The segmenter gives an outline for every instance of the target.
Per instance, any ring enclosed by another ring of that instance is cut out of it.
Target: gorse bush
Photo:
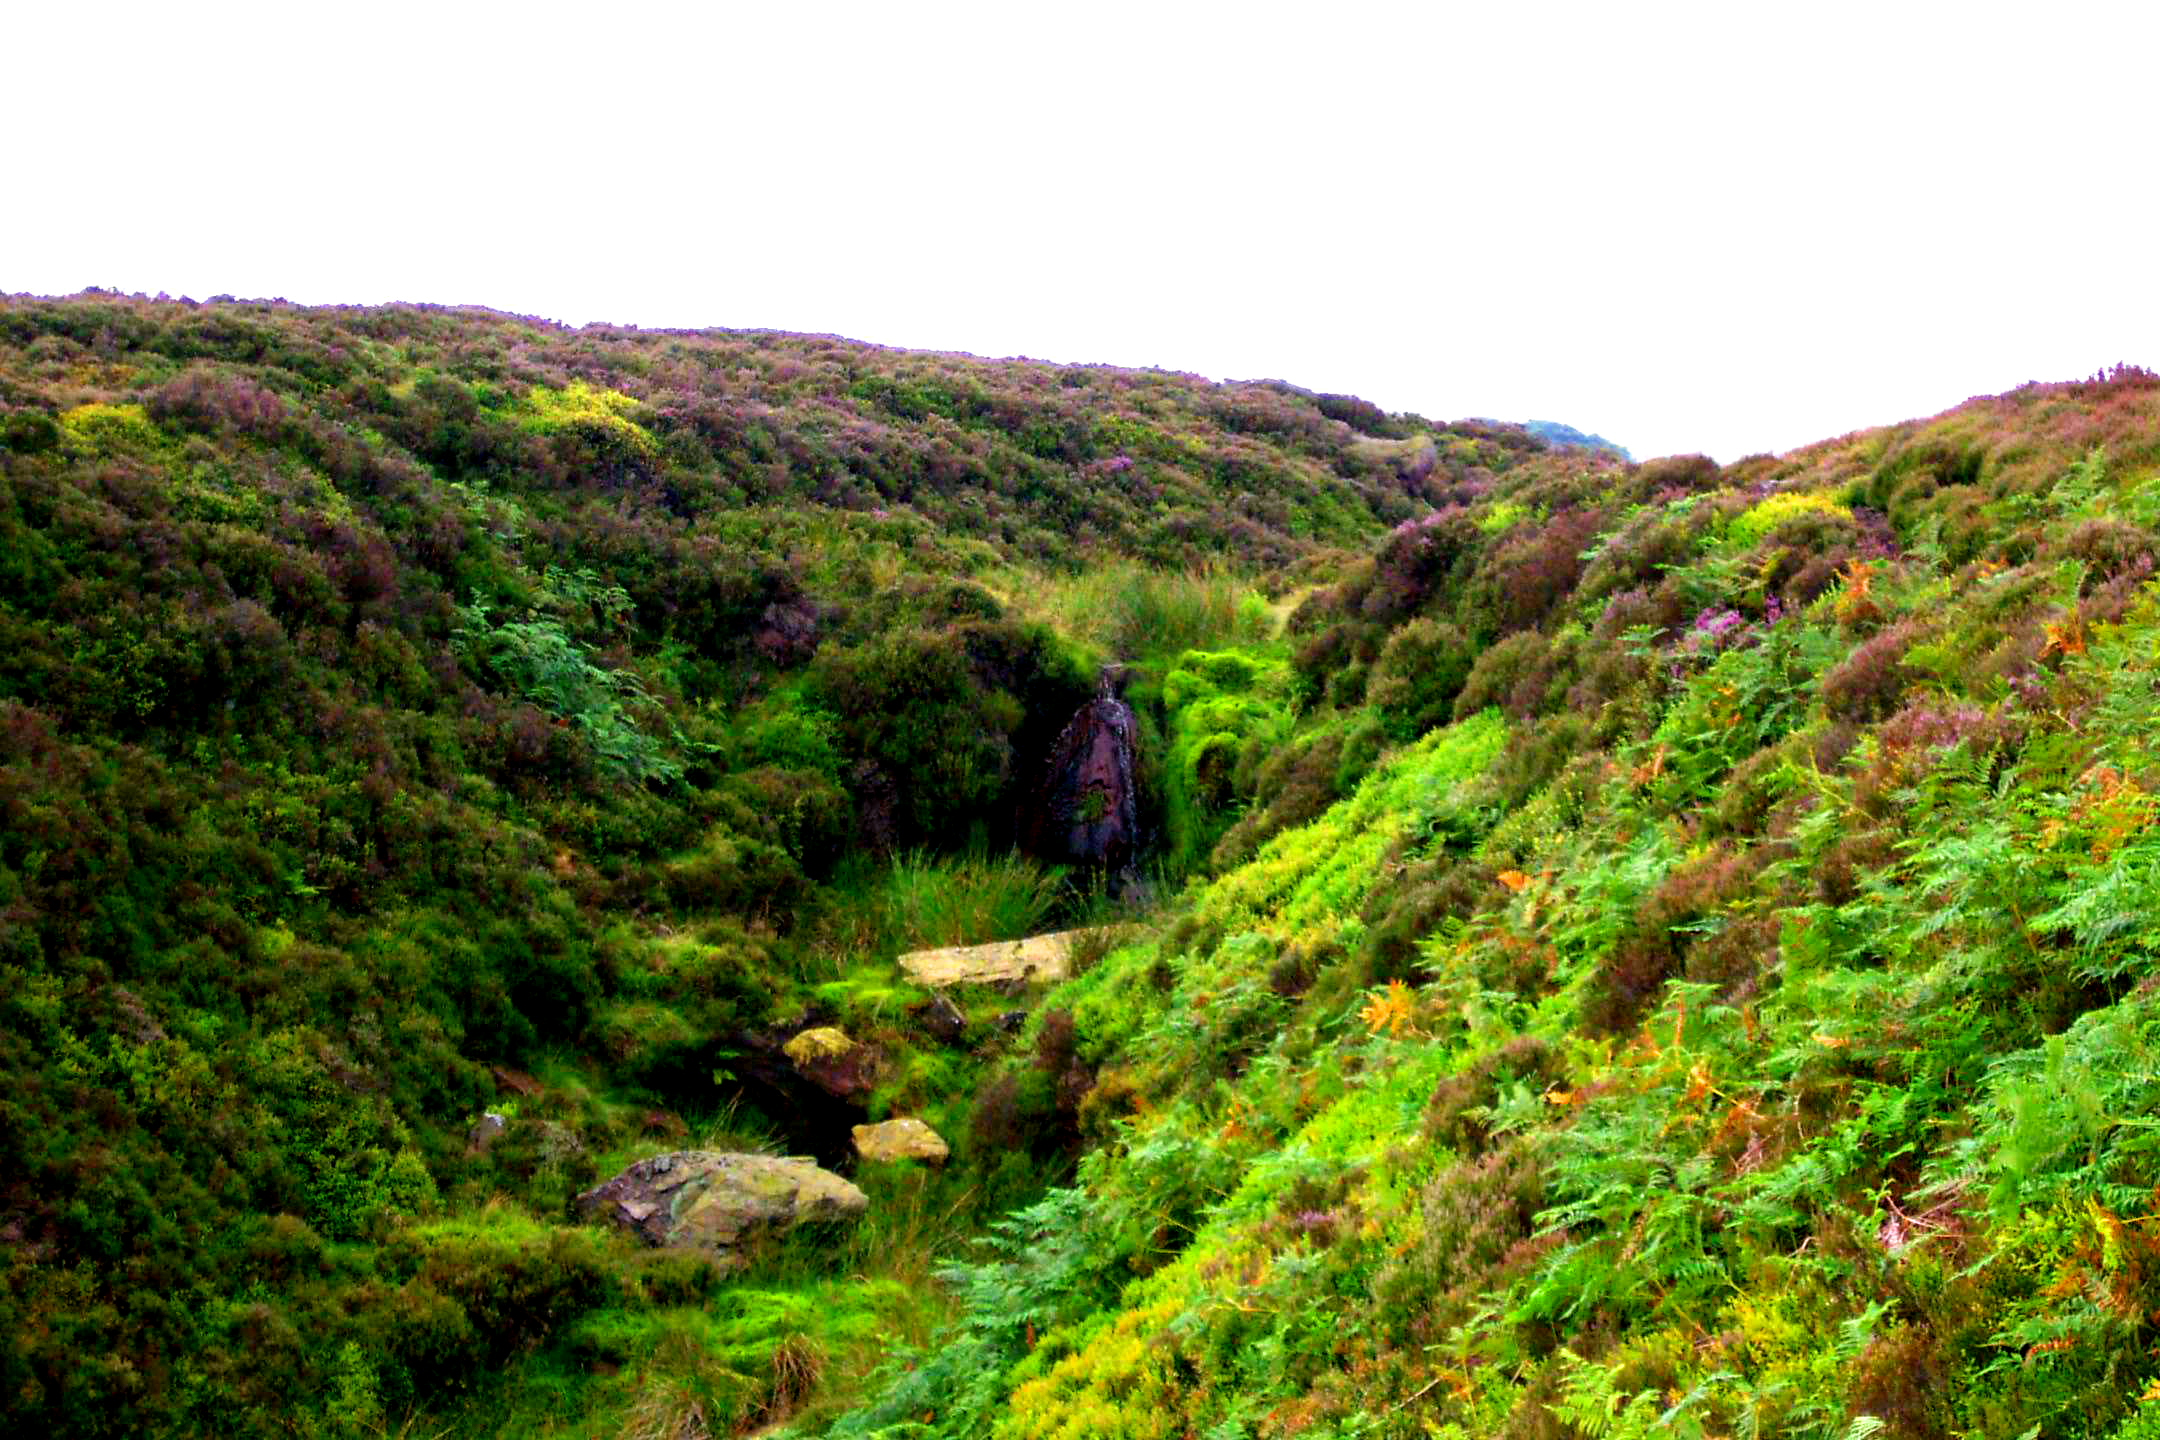
[[[1766,497],[1729,522],[1725,527],[1723,543],[1733,549],[1749,550],[1765,539],[1797,523],[1807,523],[1819,517],[1850,520],[1851,510],[1831,497],[1820,493],[1788,491]]]

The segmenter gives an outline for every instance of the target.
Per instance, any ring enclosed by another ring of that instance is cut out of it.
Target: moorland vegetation
[[[2154,1154],[2160,687],[2160,378],[2136,369],[2022,390],[1772,458],[1628,460],[1491,422],[1438,423],[1280,384],[903,352],[812,336],[567,328],[480,311],[172,302],[97,293],[0,309],[0,1404],[25,1433],[996,1436],[2145,1436],[2160,1433],[2160,1161]],[[848,1120],[920,1117],[951,1142],[950,1161],[856,1163],[862,1221],[778,1238],[733,1270],[585,1221],[573,1197],[639,1158],[693,1146],[846,1159]],[[1138,881],[1061,865],[1023,845],[1046,750],[1113,660],[1127,671],[1147,845]],[[900,951],[1093,926],[1062,984],[926,991],[894,964]],[[875,1048],[875,1083],[845,1104],[803,1088],[785,1043],[832,1027]]]

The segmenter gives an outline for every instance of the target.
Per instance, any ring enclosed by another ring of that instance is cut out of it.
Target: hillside
[[[47,1434],[802,1434],[2142,1436],[2160,1431],[2159,1291],[2150,987],[2160,612],[2149,587],[2160,507],[2160,379],[2139,370],[2024,390],[1774,458],[1627,462],[1482,421],[1443,425],[1281,385],[903,352],[808,336],[566,329],[484,312],[161,302],[0,300],[0,1240],[0,1385],[21,1428]],[[800,1233],[731,1272],[581,1220],[572,1197],[644,1156],[690,1148],[812,1155],[850,1170],[870,1209],[851,1230]],[[1147,852],[1136,884],[1029,851],[1046,758],[1110,661],[1126,666]],[[900,951],[1110,922],[1063,984],[926,990],[894,965]],[[920,1116],[952,1144],[949,1163],[849,1161],[849,1122]],[[859,1091],[818,1092],[785,1046],[837,1027],[880,1057]]]
[[[1572,476],[1519,468],[1469,505],[1407,525],[1294,618],[1302,718],[1254,808],[1305,822],[1224,851],[1156,931],[1047,998],[1094,1083],[1080,1110],[1097,1137],[1078,1179],[1005,1227],[997,1254],[949,1271],[968,1305],[960,1323],[836,1432],[1032,1436],[1215,1434],[2141,1436],[2157,1432],[2155,1219],[2152,762],[2160,615],[2150,584],[2160,493],[2160,379],[2127,371],[2084,384],[2037,387],[1727,471],[1692,459]],[[1381,756],[1352,788],[1338,767],[1375,728]],[[1293,800],[1301,785],[1348,794],[1325,808]]]
[[[1633,456],[1626,448],[1598,434],[1588,433],[1561,422],[1537,420],[1524,421],[1524,428],[1534,436],[1556,447],[1589,449],[1609,452],[1626,461],[1633,461]]]
[[[1101,892],[1010,852],[1050,743],[1111,658],[1143,661],[1265,629],[1269,605],[1235,577],[1268,563],[1321,565],[1537,447],[1521,431],[1402,422],[1352,400],[1146,373],[914,355],[824,339],[568,330],[486,313],[169,303],[95,295],[0,304],[0,959],[7,968],[0,1232],[8,1239],[3,1392],[22,1424],[49,1433],[280,1433],[301,1422],[359,1427],[451,1404],[575,1316],[682,1292],[635,1251],[565,1224],[567,1199],[642,1150],[695,1142],[844,1154],[848,1121],[926,1100],[957,1109],[961,1165],[921,1197],[958,1234],[1063,1172],[1055,1154],[978,1176],[964,1132],[972,1077],[1009,1040],[987,1023],[1011,1002],[981,996],[952,1046],[915,1044],[889,957],[905,946],[987,939],[1101,909]],[[792,1072],[780,1044],[815,1019],[859,1016],[896,1057],[877,1098],[836,1108]],[[859,1306],[921,1324],[919,1296],[884,1287]],[[1136,687],[1144,726],[1161,727],[1160,663]],[[1181,834],[1234,800],[1214,793],[1176,806]],[[1182,790],[1148,776],[1149,825]],[[483,1111],[513,1122],[482,1150]]]

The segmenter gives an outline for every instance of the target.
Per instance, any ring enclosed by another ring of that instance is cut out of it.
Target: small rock
[[[924,1028],[935,1040],[947,1045],[958,1045],[965,1037],[968,1022],[965,1013],[947,997],[941,993],[934,993],[929,1000],[913,1008],[912,1012],[921,1020]]]
[[[949,1147],[942,1137],[923,1121],[912,1118],[900,1118],[873,1125],[857,1125],[851,1130],[858,1157],[865,1161],[920,1160],[933,1165],[942,1165],[949,1156]]]
[[[468,1133],[468,1155],[484,1155],[492,1144],[506,1130],[506,1118],[498,1112],[487,1111]]]
[[[992,1023],[995,1028],[1007,1034],[1015,1033],[1023,1027],[1028,1017],[1028,1012],[1022,1008],[1001,1013],[993,1018]]]
[[[836,1027],[818,1027],[801,1031],[781,1048],[797,1073],[837,1099],[858,1101],[874,1090],[881,1060],[876,1049],[860,1044]]]
[[[777,1233],[805,1221],[838,1221],[859,1218],[868,1208],[868,1197],[852,1184],[806,1160],[727,1152],[683,1151],[647,1158],[577,1198],[581,1212],[592,1218],[607,1217],[653,1245],[699,1249],[726,1263],[739,1263],[741,1248],[762,1235]]]

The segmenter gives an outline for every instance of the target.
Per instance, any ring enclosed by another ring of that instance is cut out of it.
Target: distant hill
[[[1523,427],[1533,435],[1557,447],[1597,450],[1617,455],[1624,460],[1632,461],[1633,457],[1626,448],[1600,435],[1585,432],[1564,423],[1546,420],[1528,420]]]

